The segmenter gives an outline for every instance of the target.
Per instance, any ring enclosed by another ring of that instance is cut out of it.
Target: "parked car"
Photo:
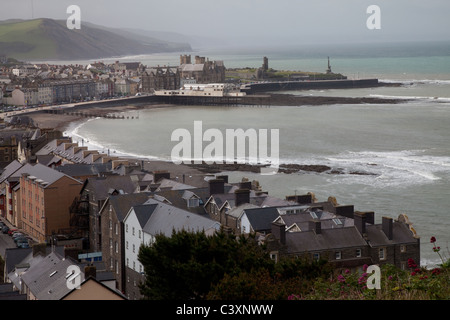
[[[18,244],[17,242],[17,247],[20,248],[28,248],[30,247],[28,242],[19,242]]]
[[[9,227],[8,226],[4,226],[3,228],[2,226],[2,233],[7,234],[9,231]]]
[[[14,238],[14,242],[16,243],[20,241],[27,241],[27,243],[29,239],[24,236],[19,236]]]
[[[16,239],[16,238],[25,236],[23,233],[19,232],[15,232],[11,235],[12,239]]]
[[[15,229],[9,229],[8,233],[7,231],[8,235],[12,236],[14,232],[17,232],[19,230]]]
[[[24,238],[17,238],[19,239],[15,239],[16,245],[18,247],[20,247],[22,243],[29,243],[28,239]]]

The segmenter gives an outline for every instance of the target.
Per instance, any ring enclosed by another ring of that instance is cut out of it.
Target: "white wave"
[[[379,79],[379,82],[384,83],[391,83],[410,84],[431,84],[444,85],[448,85],[450,84],[450,80],[446,80],[428,79],[421,79],[423,80],[413,79],[408,80],[402,79]]]
[[[386,99],[390,99],[409,100],[425,101],[430,102],[450,102],[450,98],[448,97],[439,97],[419,96],[414,96],[386,95],[374,94],[370,94],[371,97]]]
[[[398,186],[414,184],[422,184],[431,183],[442,179],[441,173],[450,174],[450,157],[440,156],[433,156],[425,154],[426,150],[402,150],[404,151],[384,152],[369,151],[351,152],[344,152],[333,156],[325,157],[324,164],[334,168],[338,167],[343,169],[342,171],[350,173],[354,171],[367,173],[371,175],[358,176],[349,174],[346,178],[349,184],[357,182],[382,187],[387,185],[394,186]]]

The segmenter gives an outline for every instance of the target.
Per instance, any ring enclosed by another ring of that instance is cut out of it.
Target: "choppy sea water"
[[[368,105],[364,104],[288,107],[237,107],[183,106],[139,111],[139,119],[120,120],[98,119],[88,121],[69,130],[75,140],[81,140],[102,151],[144,158],[170,160],[171,150],[178,143],[171,141],[171,134],[175,129],[184,128],[194,133],[194,121],[202,121],[203,129],[215,128],[223,132],[227,129],[279,129],[279,155],[281,163],[316,164],[325,165],[339,170],[342,174],[316,173],[284,174],[280,173],[271,176],[238,172],[228,172],[231,181],[238,181],[244,176],[259,181],[270,194],[281,197],[291,194],[314,192],[319,200],[324,200],[333,195],[340,204],[355,204],[355,210],[366,211],[375,211],[377,222],[384,216],[396,217],[404,213],[410,218],[421,239],[421,265],[432,265],[441,262],[429,242],[430,236],[435,236],[445,255],[449,256],[450,220],[447,209],[450,204],[450,68],[450,56],[439,56],[413,55],[409,53],[404,55],[367,57],[346,57],[343,53],[336,61],[335,69],[339,69],[339,59],[348,71],[352,64],[371,76],[375,75],[384,82],[400,82],[400,87],[388,87],[336,90],[319,90],[288,92],[292,94],[316,96],[383,97],[398,98],[400,103],[391,105]],[[321,58],[301,57],[297,59],[292,51],[289,55],[274,52],[274,60],[297,71],[300,63],[321,64]],[[234,64],[253,62],[247,54],[243,54],[240,62],[238,54],[228,55]]]

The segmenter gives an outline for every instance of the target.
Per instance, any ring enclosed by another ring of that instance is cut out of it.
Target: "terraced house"
[[[49,242],[52,236],[70,227],[70,219],[69,208],[72,203],[74,198],[79,194],[82,186],[82,182],[64,174],[40,164],[26,164],[14,174],[20,177],[20,196],[21,212],[16,214],[19,219],[17,226],[29,235],[39,242]]]

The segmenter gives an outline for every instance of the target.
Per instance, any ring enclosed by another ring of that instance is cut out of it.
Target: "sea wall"
[[[291,90],[299,90],[322,89],[339,89],[352,88],[375,87],[379,85],[378,79],[363,79],[355,80],[344,79],[340,80],[323,80],[309,81],[305,80],[301,81],[269,82],[263,82],[244,85],[241,89],[241,91],[251,94],[265,92],[269,92]]]

